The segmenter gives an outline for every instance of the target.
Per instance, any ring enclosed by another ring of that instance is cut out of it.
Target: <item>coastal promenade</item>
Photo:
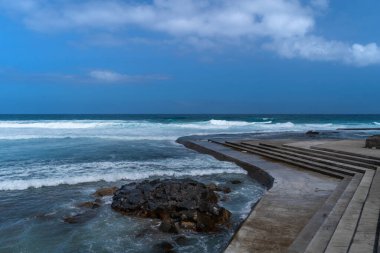
[[[364,140],[343,140],[316,138],[290,139],[271,139],[261,140],[246,137],[236,136],[236,138],[213,137],[204,139],[200,138],[180,138],[178,142],[193,150],[211,155],[220,160],[231,161],[246,169],[251,177],[266,186],[266,192],[231,240],[225,252],[326,252],[330,253],[359,252],[380,252],[379,247],[380,181],[380,150],[364,149]]]

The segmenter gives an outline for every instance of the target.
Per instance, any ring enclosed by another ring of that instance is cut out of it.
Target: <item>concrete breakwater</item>
[[[276,139],[259,140],[251,137],[210,137],[204,138],[180,138],[178,142],[193,150],[211,155],[221,160],[233,161],[248,171],[249,175],[265,185],[268,190],[235,235],[227,248],[225,252],[378,252],[379,242],[380,184],[380,154],[379,150],[364,149],[365,140],[342,140],[318,138]]]

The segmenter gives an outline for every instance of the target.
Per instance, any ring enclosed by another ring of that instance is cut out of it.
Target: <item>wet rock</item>
[[[106,188],[102,188],[97,190],[94,194],[94,196],[99,197],[110,196],[114,195],[114,194],[117,190],[119,188],[115,187],[110,187]]]
[[[64,222],[66,223],[73,224],[84,223],[93,218],[97,215],[96,214],[94,211],[90,210],[89,211],[72,215],[70,216],[65,216],[63,219]]]
[[[311,130],[309,132],[308,130],[305,134],[310,137],[313,137],[319,135],[319,132]]]
[[[187,230],[196,230],[196,224],[194,222],[188,221],[184,221],[180,222],[180,227]]]
[[[228,224],[231,215],[229,211],[217,204],[218,200],[217,194],[207,186],[191,179],[167,179],[165,180],[156,180],[150,181],[146,180],[138,184],[128,184],[123,186],[115,193],[111,207],[116,211],[120,212],[126,215],[131,215],[149,218],[157,218],[162,220],[160,227],[161,230],[166,232],[177,233],[182,229],[188,229],[196,231],[207,232],[214,231]]]
[[[155,245],[154,244],[153,251],[153,252],[158,253],[169,253],[176,252],[172,249],[174,249],[174,247],[170,242],[164,241],[159,243]]]
[[[99,199],[94,200],[96,201],[91,201],[83,202],[78,204],[77,207],[83,208],[87,208],[92,209],[99,208],[101,205],[101,200]]]
[[[231,192],[231,188],[228,187],[224,187],[223,190],[224,193],[230,193]]]
[[[212,191],[222,192],[227,193],[231,192],[231,189],[228,187],[219,186],[215,184],[211,183],[212,184],[207,185],[207,188]]]
[[[373,135],[375,136],[368,137],[366,140],[365,147],[368,148],[373,148],[380,149],[380,135]]]
[[[234,180],[229,181],[232,183],[230,184],[240,184],[243,182],[241,181],[236,179]]]
[[[160,225],[159,228],[162,232],[171,233],[177,233],[179,232],[179,228],[177,224],[171,219],[169,218],[163,219]]]
[[[189,245],[190,243],[189,239],[185,236],[183,235],[179,235],[175,237],[174,240],[176,244],[182,246]]]
[[[219,189],[217,185],[213,183],[210,184],[209,185],[208,183],[207,188],[213,191],[219,191]]]

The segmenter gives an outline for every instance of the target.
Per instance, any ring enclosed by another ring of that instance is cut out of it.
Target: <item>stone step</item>
[[[288,253],[302,253],[306,252],[313,253],[323,253],[338,223],[354,193],[360,181],[362,174],[357,174],[353,177],[347,177],[342,180],[320,209],[314,214],[310,221],[302,230],[292,244],[288,249]]]
[[[379,233],[378,229],[380,229],[379,225],[380,205],[380,170],[377,170],[375,175],[367,198],[362,212],[361,217],[354,236],[349,252],[353,253],[358,252],[377,252],[375,250],[378,246],[378,239]]]
[[[321,164],[303,159],[294,157],[271,151],[260,148],[260,146],[251,145],[250,147],[243,146],[236,143],[226,142],[230,147],[232,147],[261,155],[278,160],[281,158],[281,161],[296,165],[303,167],[307,164],[308,165],[314,164],[314,166],[324,167],[336,172],[338,171],[347,172],[346,170],[323,164]],[[340,224],[345,224],[349,223],[350,225],[358,223],[360,215],[354,216],[351,220],[347,221],[347,216],[357,213],[361,209],[360,202],[355,201],[362,196],[363,188],[358,195],[357,189],[353,189],[356,190],[354,194],[352,199],[349,199],[349,202],[346,208],[342,208],[343,213],[341,219],[335,220],[338,221],[338,225],[331,227],[332,231],[329,231],[331,236],[335,235],[336,241],[339,241],[341,232],[346,232],[346,235],[351,239],[350,235],[345,231],[336,231],[335,228]],[[358,188],[362,188],[366,186],[362,179],[358,187]],[[328,238],[324,242],[332,242]],[[350,172],[353,177],[356,173]],[[346,217],[343,222],[340,221],[344,218],[342,217]],[[372,169],[368,171],[373,172]],[[357,196],[355,199],[355,194]],[[355,226],[353,230],[355,230]],[[362,187],[359,186],[362,185]]]
[[[371,185],[375,170],[361,170],[357,170],[357,173],[361,171],[365,173],[352,199],[346,209],[336,228],[326,249],[326,252],[333,253],[340,252],[338,253],[348,252],[350,246],[354,236],[359,237],[358,242],[361,242],[362,246],[369,241],[368,236],[364,231],[360,231],[359,234],[355,234],[358,224],[363,224],[361,227],[365,230],[370,225],[365,223],[366,219],[360,222],[363,208]],[[281,150],[281,148],[273,147],[269,145],[261,145],[262,149],[270,151],[276,150],[279,153],[293,156],[323,163],[347,169],[347,166],[342,166],[342,164],[337,162],[330,162],[327,160],[310,157],[304,155],[300,155],[296,152],[292,152]],[[252,144],[247,145],[242,146],[259,148],[261,146]],[[377,224],[378,216],[371,221]],[[367,249],[371,247],[371,245],[367,245]]]
[[[330,166],[323,164],[319,164],[314,162],[279,154],[274,152],[267,151],[253,147],[248,148],[231,142],[227,142],[223,143],[218,143],[226,146],[250,153],[259,155],[276,160],[280,161],[297,166],[303,168],[321,173],[327,175],[335,177],[342,178],[345,176],[353,176],[354,172],[342,169],[340,169]]]
[[[290,149],[304,151],[304,150],[308,150],[312,151],[317,154],[332,156],[352,161],[356,161],[367,164],[376,165],[380,165],[380,161],[375,160],[367,158],[360,157],[343,154],[335,153],[337,152],[324,151],[313,148],[305,148],[297,147],[292,145],[286,144],[281,145],[283,146]]]
[[[308,149],[288,146],[284,147],[270,144],[235,143],[237,142],[220,142],[218,143],[237,150],[263,156],[272,159],[283,162],[328,175],[334,176],[342,179],[336,190],[316,213],[305,227],[289,249],[289,252],[303,252],[314,253],[321,252],[334,253],[377,252],[379,245],[379,237],[380,193],[380,170],[377,174],[378,167],[374,167],[380,160],[370,156],[352,154],[347,152],[315,147]],[[339,193],[346,182],[346,187],[340,196]],[[330,206],[332,211],[328,212]],[[371,166],[363,166],[363,164]]]
[[[278,145],[265,143],[260,143],[260,145],[275,148],[280,149],[291,152],[295,152],[300,154],[307,155],[324,159],[332,160],[333,161],[342,163],[356,166],[364,168],[376,170],[376,166],[371,164],[361,162],[353,160],[345,159],[337,157],[336,156],[335,154],[322,154],[315,152],[315,150],[306,149],[302,148],[296,150],[282,145]],[[245,144],[249,144],[250,143],[241,142]]]
[[[287,151],[275,148],[273,148],[261,145],[249,144],[250,145],[244,144],[239,144],[241,145],[248,148],[253,148],[253,147],[271,152],[288,156],[291,159],[298,158],[303,160],[303,162],[307,161],[308,162],[315,162],[319,164],[323,164],[334,167],[339,168],[346,170],[351,171],[358,173],[364,173],[366,169],[364,168],[359,167],[351,165],[347,165],[342,163],[335,162],[330,160],[318,158],[308,155],[303,155],[293,151]]]
[[[376,161],[378,166],[380,162],[380,158],[378,158],[371,156],[360,154],[359,154],[338,150],[328,148],[313,146],[309,148],[317,150],[325,151],[333,153],[340,154],[348,155],[353,157],[357,157],[370,159]]]
[[[355,234],[358,224],[361,218],[363,208],[369,192],[375,172],[375,171],[368,170],[364,175],[359,185],[356,190],[354,195],[346,209],[336,228],[326,249],[325,253],[348,253],[350,246]]]
[[[327,246],[330,241],[332,236],[334,233],[337,226],[353,196],[356,190],[360,183],[363,176],[362,174],[356,174],[350,181],[343,193],[338,200],[334,203],[332,203],[334,206],[333,210],[328,214],[323,223],[315,234],[313,238],[309,243],[305,251],[303,252],[310,253],[320,253],[325,252]]]

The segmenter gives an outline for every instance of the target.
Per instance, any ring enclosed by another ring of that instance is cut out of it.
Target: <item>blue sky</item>
[[[78,1],[70,0],[0,0],[0,113],[380,113],[380,33],[378,33],[380,1],[338,0],[158,0],[153,1],[89,0]]]

